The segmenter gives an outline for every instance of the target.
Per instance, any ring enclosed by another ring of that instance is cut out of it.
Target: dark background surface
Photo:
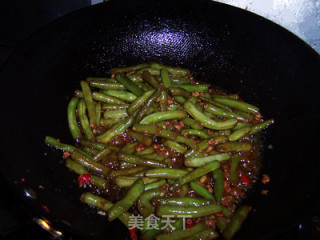
[[[86,6],[90,6],[90,1],[50,1],[32,0],[20,1],[15,0],[11,1],[1,1],[0,6],[0,64],[4,63],[6,58],[27,38],[39,29],[56,19],[68,13]],[[33,216],[15,196],[1,178],[0,180],[0,186],[2,190],[2,197],[0,201],[0,236],[4,239],[22,239],[20,238],[47,239],[51,236],[35,224],[32,220]],[[313,239],[317,239],[317,227],[320,227],[317,224],[319,214],[315,214],[313,218],[309,218],[302,221],[301,224],[296,226],[286,233],[279,236],[275,239]]]
[[[88,0],[64,1],[66,0],[0,0],[0,68],[19,45],[39,30],[56,19],[74,11],[90,5],[92,1]],[[0,177],[0,187],[1,191],[0,206],[0,239],[9,240],[22,239],[49,239],[53,238],[52,236],[31,220],[35,217],[30,210],[26,208],[24,204],[17,198],[15,193],[9,188],[4,179]]]

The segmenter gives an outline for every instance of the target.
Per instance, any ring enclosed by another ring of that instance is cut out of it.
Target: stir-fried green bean
[[[109,209],[108,214],[108,220],[111,221],[115,220],[115,219],[128,210],[131,206],[139,197],[144,190],[144,184],[142,180],[140,179],[138,179],[123,198],[117,202]]]
[[[106,212],[109,222],[118,219],[129,229],[140,229],[141,240],[166,239],[216,239],[219,231],[225,239],[231,239],[240,228],[251,207],[245,205],[235,209],[235,205],[252,185],[251,180],[258,174],[258,165],[255,160],[260,145],[258,132],[274,123],[273,119],[263,121],[259,108],[242,100],[238,94],[228,94],[220,89],[194,79],[190,70],[154,62],[125,67],[114,68],[109,71],[110,75],[95,77],[89,77],[84,81],[80,81],[81,90],[75,90],[74,95],[68,103],[67,116],[70,133],[75,141],[75,145],[64,144],[52,137],[46,137],[45,143],[64,152],[65,166],[78,175],[79,186],[87,188],[80,198],[82,202]],[[140,226],[131,226],[136,219],[141,219]]]
[[[136,99],[136,95],[133,94],[127,91],[115,90],[106,90],[102,92],[105,93],[107,95],[115,97],[125,101],[130,102],[134,101]]]
[[[68,116],[68,120],[69,128],[73,138],[76,139],[80,138],[81,136],[81,131],[78,125],[76,114],[76,110],[79,99],[75,97],[74,97],[70,100],[67,111]]]
[[[211,215],[222,211],[222,207],[219,205],[215,204],[211,204],[211,205],[200,206],[196,208],[192,207],[182,207],[167,205],[161,205],[157,207],[156,211],[156,215],[160,216],[169,215],[175,215],[173,216],[182,215],[190,215],[191,218],[195,218],[200,217]]]
[[[214,161],[200,167],[185,175],[175,182],[175,188],[181,187],[181,186],[198,178],[220,167],[220,163],[218,161]]]
[[[84,98],[86,105],[89,117],[90,126],[91,124],[92,126],[93,127],[94,127],[96,123],[96,120],[95,109],[91,93],[91,90],[89,86],[88,82],[84,81],[81,81],[80,83],[84,97]]]
[[[195,182],[190,182],[190,186],[194,191],[197,194],[205,199],[212,200],[214,202],[215,202],[215,198],[214,197],[206,188]]]
[[[112,202],[109,201],[97,195],[95,195],[89,192],[88,192],[81,194],[80,200],[84,202],[85,203],[98,208],[102,210],[107,211],[113,206]]]
[[[156,160],[152,160],[144,158],[140,156],[136,156],[124,153],[119,153],[118,158],[120,161],[124,161],[135,164],[143,166],[151,167],[156,168],[165,168],[167,165],[164,163],[160,162]]]
[[[223,232],[223,237],[227,240],[231,240],[234,235],[240,228],[242,224],[246,218],[250,210],[250,207],[246,205],[243,205],[242,207],[241,205],[232,217],[230,221],[226,226]]]
[[[174,140],[177,138],[177,134],[176,133],[159,127],[151,125],[141,124],[134,124],[132,130],[137,132],[142,133],[149,135],[152,135],[160,137],[165,138],[172,140]]]
[[[236,100],[225,98],[218,97],[214,97],[214,100],[217,102],[225,105],[239,110],[247,113],[256,114],[259,112],[259,108],[250,104]]]
[[[221,154],[216,154],[205,157],[189,157],[185,159],[185,165],[188,167],[199,167],[211,162],[216,161],[222,161],[230,159],[230,155],[227,153],[219,153]]]
[[[214,192],[214,196],[217,202],[221,202],[223,196],[224,186],[224,182],[223,173],[221,169],[217,169],[213,171],[213,176],[215,180],[215,182],[213,192]]]
[[[151,114],[147,116],[140,121],[140,124],[149,124],[163,121],[168,120],[175,119],[179,119],[177,120],[183,119],[187,117],[187,113],[185,111],[179,110],[172,110],[174,111],[159,112]]]
[[[90,127],[88,119],[86,115],[86,104],[84,100],[80,100],[78,103],[78,113],[81,127],[82,127],[84,134],[87,139],[93,139],[94,137],[94,135]]]
[[[188,101],[184,103],[184,106],[187,112],[195,119],[201,122],[202,125],[210,129],[217,130],[221,130],[233,128],[236,125],[237,121],[236,119],[230,119],[223,121],[215,121],[211,119],[206,116],[196,108],[194,104]]]
[[[141,96],[142,95],[144,91],[140,88],[131,80],[126,76],[119,74],[116,76],[116,80],[120,83],[123,84],[126,89],[127,89],[135,95],[137,96]]]
[[[128,129],[133,122],[133,118],[131,117],[127,117],[129,118],[124,119],[110,129],[104,133],[98,136],[97,135],[97,139],[104,143],[105,143],[109,142],[112,138],[118,135],[119,135],[127,129]]]
[[[104,175],[105,177],[109,173],[110,169],[104,165],[93,161],[89,159],[85,156],[75,151],[73,153],[72,151],[71,157],[73,160],[91,170],[97,173],[100,173]]]
[[[87,157],[87,158],[92,159],[92,156],[88,154],[82,150],[78,148],[71,145],[66,144],[62,143],[54,138],[49,136],[46,136],[45,141],[45,143],[57,149],[59,149],[63,151],[67,151],[71,153],[75,151],[76,151],[82,154]]]

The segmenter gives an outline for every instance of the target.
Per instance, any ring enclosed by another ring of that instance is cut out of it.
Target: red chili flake
[[[243,123],[245,122],[241,120],[237,120],[237,123]]]
[[[132,240],[138,240],[138,238],[136,232],[136,228],[135,227],[130,229],[129,230],[130,236]]]
[[[224,214],[222,213],[216,213],[215,216],[220,217],[224,217]]]
[[[89,174],[82,174],[78,177],[78,181],[80,185],[87,184],[89,184],[91,181],[91,175]]]
[[[144,210],[146,207],[145,206],[141,206],[140,209],[140,210]]]
[[[191,219],[187,219],[186,229],[187,228],[189,228],[195,225],[197,223]]]
[[[242,178],[241,179],[246,185],[247,183],[247,185],[251,183],[251,179],[248,177],[250,176],[244,175],[240,177]]]
[[[139,152],[140,152],[147,148],[146,146],[140,143],[140,145],[139,143],[136,147],[136,151]]]
[[[43,205],[40,206],[45,210],[45,211],[49,213],[49,208],[47,206]]]

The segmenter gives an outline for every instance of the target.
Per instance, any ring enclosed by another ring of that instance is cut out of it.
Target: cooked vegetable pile
[[[66,160],[66,166],[79,175],[78,180],[80,187],[84,187],[86,192],[79,198],[85,203],[105,212],[109,221],[118,219],[128,227],[132,238],[147,239],[213,239],[218,237],[220,232],[225,239],[231,239],[240,228],[250,210],[249,206],[239,204],[246,192],[257,179],[259,150],[260,145],[258,132],[272,124],[273,120],[263,121],[259,108],[243,101],[237,94],[228,94],[216,87],[195,80],[189,70],[155,63],[147,63],[129,67],[110,69],[110,78],[89,78],[80,82],[81,90],[76,90],[68,105],[67,114],[70,131],[75,141],[74,145],[65,144],[54,138],[47,136],[45,143],[64,152],[63,156]]]

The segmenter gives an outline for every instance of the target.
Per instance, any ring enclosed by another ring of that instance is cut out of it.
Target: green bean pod
[[[72,151],[71,157],[73,160],[87,168],[93,171],[104,175],[105,177],[109,173],[110,169],[102,164],[95,162],[89,159],[85,156],[75,151],[73,153]]]
[[[102,110],[108,110],[106,111],[113,110],[120,110],[127,109],[129,108],[129,104],[118,104],[108,103],[104,103],[102,106]]]
[[[121,187],[129,187],[133,185],[139,178],[140,177],[123,176],[117,176],[115,179],[116,184]],[[148,184],[156,182],[157,180],[158,179],[154,178],[141,177],[140,179],[144,182],[145,186],[145,189]]]
[[[118,158],[121,161],[129,162],[130,163],[137,164],[143,166],[157,168],[165,168],[167,165],[164,163],[160,162],[156,160],[147,159],[140,156],[137,156],[124,153],[119,153]]]
[[[235,118],[242,121],[245,121],[245,118],[242,116],[234,112],[221,108],[218,107],[211,104],[207,104],[204,109],[209,112],[215,114],[213,115],[224,117],[231,118]]]
[[[146,146],[150,146],[152,143],[152,137],[144,135],[144,134],[130,130],[129,128],[127,131],[128,136],[130,136],[134,138],[139,142]]]
[[[140,174],[141,172],[143,176],[143,172],[144,172],[149,168],[143,167],[134,167],[130,168],[122,169],[119,170],[111,169],[108,175],[109,177],[113,178],[119,176],[127,176],[142,175]]]
[[[204,92],[208,91],[209,87],[209,84],[196,84],[198,85],[194,84],[181,84],[177,85],[173,85],[172,87],[177,87],[182,88],[190,92],[194,92],[192,91],[199,92]]]
[[[179,77],[171,76],[169,77],[172,83],[172,84],[176,85],[183,84],[190,84],[190,82],[191,82],[189,78],[183,77]]]
[[[135,95],[137,96],[141,96],[144,92],[141,88],[138,87],[136,83],[135,83],[126,76],[125,75],[117,74],[115,78],[119,83],[123,84],[126,89],[127,89]]]
[[[99,126],[100,124],[101,115],[102,111],[102,106],[101,102],[99,102],[95,105],[96,117],[96,125]]]
[[[81,131],[78,125],[76,114],[76,110],[79,99],[77,97],[73,97],[70,101],[68,105],[67,112],[68,119],[68,123],[71,134],[74,139],[77,139],[81,137]]]
[[[261,122],[252,126],[250,131],[249,134],[253,134],[257,133],[257,132],[262,130],[262,129],[266,128],[270,125],[274,123],[274,121],[275,120],[271,119],[263,122]]]
[[[244,127],[237,130],[233,132],[233,133],[229,135],[229,140],[232,141],[236,141],[240,139],[246,135],[246,134],[250,132],[251,128],[250,126],[246,126],[248,127]]]
[[[154,213],[154,208],[152,204],[149,202],[153,199],[152,198],[158,197],[162,195],[164,195],[165,190],[164,189],[156,188],[157,189],[153,189],[143,192],[140,196],[137,202],[138,204],[138,210],[142,216],[146,218],[150,215]]]
[[[163,68],[160,71],[161,80],[164,86],[167,88],[171,87],[172,85],[171,79],[170,79],[168,70]]]
[[[148,63],[143,63],[141,64],[136,65],[132,66],[119,68],[114,68],[110,69],[109,73],[110,72],[112,74],[126,73],[140,70],[141,69],[147,68],[151,65]]]
[[[209,147],[208,141],[206,140],[202,140],[199,144],[198,142],[197,148],[194,148],[189,150],[185,153],[185,157],[187,158],[192,156],[196,156]]]
[[[145,185],[145,191],[148,191],[149,190],[158,188],[162,186],[167,182],[165,181],[167,180],[164,179],[154,182],[149,183]],[[147,178],[150,179],[155,179],[153,178]]]
[[[124,119],[118,118],[114,118],[106,119],[102,118],[101,120],[100,118],[100,124],[103,126],[112,126],[118,123]]]
[[[209,205],[213,203],[213,201],[195,197],[159,197],[152,200],[157,206],[160,205],[173,205],[183,207],[196,207]]]
[[[174,141],[168,140],[168,139],[164,141],[163,144],[167,147],[179,153],[183,153],[182,154],[187,150],[185,147]]]
[[[184,124],[192,128],[192,129],[199,130],[203,130],[203,126],[201,125],[200,121],[192,119],[193,118],[186,117],[188,118],[185,118],[182,120]]]
[[[149,109],[150,111],[153,107],[156,100],[159,96],[160,95],[160,91],[156,90],[146,101],[141,108],[137,113],[134,120],[135,123],[139,123],[145,116],[149,114]]]
[[[92,156],[89,154],[78,148],[71,145],[65,144],[58,141],[54,138],[49,136],[46,136],[45,141],[46,144],[50,145],[50,146],[63,151],[67,151],[71,153],[75,151],[76,151],[82,154],[87,157],[87,158],[92,159]]]
[[[179,67],[173,67],[165,65],[158,63],[152,63],[150,67],[154,69],[158,69],[159,70],[163,69],[163,68],[168,70],[168,72],[172,74],[177,75],[185,76],[190,74],[190,71],[188,69],[184,69]]]
[[[160,96],[160,100],[159,104],[160,110],[161,112],[165,112],[168,111],[168,96],[167,91],[161,91]]]
[[[190,186],[194,191],[197,194],[205,199],[207,199],[213,201],[215,204],[215,199],[214,197],[206,188],[195,182],[190,182]]]
[[[111,110],[109,111],[105,111],[103,115],[105,119],[118,119],[128,117],[127,111],[125,110]]]
[[[137,180],[122,199],[118,201],[109,209],[108,214],[108,220],[111,221],[115,220],[118,217],[129,209],[135,201],[139,198],[141,194],[144,190],[144,184],[142,180],[140,179],[138,180]]]
[[[144,71],[141,76],[144,81],[148,83],[155,89],[161,89],[162,87],[158,81],[153,77],[149,71]]]
[[[107,95],[115,97],[128,102],[132,102],[136,99],[136,95],[132,94],[131,92],[118,90],[106,90],[102,92],[105,93]]]
[[[250,142],[246,141],[241,141],[243,142],[228,142],[217,145],[216,148],[219,152],[233,152],[250,151],[252,148],[252,146]]]
[[[230,240],[241,227],[241,226],[246,218],[250,210],[250,207],[246,205],[243,205],[238,208],[232,217],[230,221],[225,228],[222,235],[226,240]]]
[[[174,186],[176,189],[180,187],[185,184],[190,182],[220,167],[220,163],[217,161],[213,161],[190,172],[179,179],[175,182]]]
[[[214,214],[222,211],[222,207],[219,205],[215,204],[211,204],[211,205],[200,206],[196,208],[194,207],[181,207],[170,205],[161,205],[156,208],[156,216],[173,215],[175,216],[180,215],[189,215],[191,219],[192,218],[195,218],[202,217]]]
[[[204,131],[192,129],[183,129],[181,132],[182,135],[188,134],[186,135],[190,136],[188,135],[200,137],[202,139],[208,139],[210,136],[206,133]]]
[[[84,100],[80,100],[78,103],[78,113],[81,127],[82,127],[84,134],[87,139],[94,139],[94,135],[90,127],[88,119],[86,115],[86,105]]]
[[[186,170],[181,169],[165,168],[159,168],[155,169],[151,169],[145,172],[144,175],[144,176],[149,177],[162,178],[175,179],[180,178],[187,174],[189,172]]]
[[[196,150],[198,149],[198,145],[191,139],[186,137],[181,136],[177,136],[176,140],[174,140],[178,143],[182,143],[188,146],[192,149]]]
[[[237,153],[233,155],[230,166],[230,179],[231,183],[235,183],[239,181],[239,176],[238,167],[241,160],[241,155],[238,153]]]
[[[211,119],[206,116],[200,111],[195,107],[195,105],[188,101],[184,103],[184,106],[187,112],[195,119],[201,122],[202,125],[210,129],[217,130],[231,129],[232,128],[236,125],[237,121],[236,119],[229,119],[221,122],[215,121]]]
[[[104,158],[109,154],[111,153],[111,149],[107,148],[106,148],[102,150],[95,155],[94,155],[92,160],[98,162],[96,161],[100,161]]]
[[[179,110],[172,110],[174,111],[157,112],[149,115],[144,118],[140,121],[140,124],[148,124],[155,123],[168,120],[175,119],[185,119],[183,118],[187,117],[187,113],[185,111]]]
[[[143,124],[134,124],[132,128],[133,131],[146,134],[149,135],[154,135],[160,137],[166,138],[171,140],[175,140],[177,138],[177,134],[178,133],[167,130],[163,129],[163,128],[151,125]]]
[[[179,96],[183,97],[188,98],[191,96],[191,92],[188,91],[180,87],[169,87],[168,89],[170,92],[172,96]],[[180,86],[179,84],[178,86]]]
[[[92,125],[93,129],[95,127],[96,123],[95,107],[93,101],[90,88],[88,82],[84,81],[81,81],[80,83],[82,90],[84,98],[88,113],[90,125]]]
[[[130,127],[133,122],[133,118],[131,117],[129,117],[124,119],[104,133],[96,137],[96,139],[101,141],[102,143],[106,143],[108,142],[114,137],[121,134],[123,132]]]
[[[86,192],[81,195],[80,200],[89,205],[93,206],[102,210],[107,211],[113,206],[112,202],[109,201],[99,196],[93,194],[89,192]]]
[[[125,101],[124,101],[120,99],[119,98],[104,94],[105,93],[99,92],[93,92],[92,94],[92,98],[97,101],[103,102],[103,103],[120,104],[125,104]]]
[[[214,161],[224,161],[230,159],[230,154],[226,153],[218,153],[220,154],[216,154],[204,157],[187,157],[185,160],[185,166],[190,167],[199,167],[207,164]]]
[[[221,169],[217,169],[213,171],[213,176],[215,180],[214,187],[214,196],[217,202],[221,202],[224,190],[224,180],[223,173]]]
[[[225,98],[214,97],[214,101],[225,105],[232,108],[237,109],[244,112],[252,114],[256,114],[259,112],[259,108],[250,104],[236,100]]]
[[[67,159],[66,160],[66,167],[68,168],[79,175],[84,174],[88,174],[88,172],[83,165],[80,164],[74,161],[69,158]]]
[[[113,83],[107,82],[103,80],[93,80],[95,81],[90,81],[89,83],[91,87],[96,88],[103,90],[126,90],[125,86],[123,84],[119,83]]]

